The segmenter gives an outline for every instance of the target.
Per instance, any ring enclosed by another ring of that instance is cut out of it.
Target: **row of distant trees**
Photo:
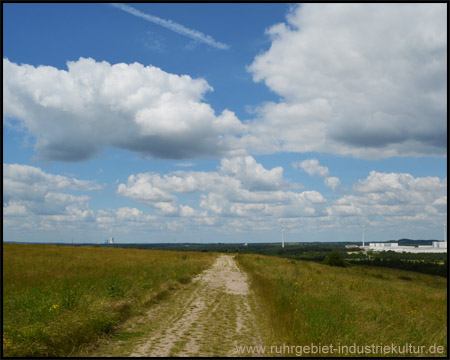
[[[422,254],[427,255],[428,261],[409,255],[420,255],[418,254],[400,254],[393,252],[386,252],[378,253],[374,256],[369,255],[366,259],[349,260],[345,259],[339,251],[333,251],[322,261],[326,264],[333,266],[339,266],[344,267],[353,264],[385,267],[417,272],[445,277],[447,277],[448,268],[446,259],[442,260],[440,256],[442,254]]]
[[[246,247],[241,244],[131,244],[113,245],[111,246],[132,247],[144,249],[153,249],[201,251],[209,251],[229,253],[235,253],[237,248],[239,248],[239,253],[243,254],[248,253],[280,256],[295,259],[322,262],[335,266],[348,266],[353,264],[388,267],[447,277],[447,253],[397,253],[392,251],[376,252],[371,252],[367,255],[360,251],[351,251],[353,254],[348,254],[349,250],[345,248],[345,243],[309,243],[305,244],[288,244],[285,248],[281,248],[279,244],[249,244]]]

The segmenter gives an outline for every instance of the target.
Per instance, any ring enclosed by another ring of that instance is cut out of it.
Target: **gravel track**
[[[250,296],[247,275],[238,268],[233,257],[228,255],[220,255],[213,266],[199,274],[193,281],[172,294],[166,299],[156,304],[142,317],[133,321],[124,332],[121,340],[112,341],[105,347],[98,349],[96,356],[166,357],[171,356],[240,356],[235,353],[236,346],[243,345],[256,345],[261,344],[261,337],[257,328],[254,314],[250,305]]]

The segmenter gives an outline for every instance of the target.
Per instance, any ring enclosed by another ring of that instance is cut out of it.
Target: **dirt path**
[[[109,356],[155,357],[178,356],[240,356],[234,352],[237,345],[260,345],[261,341],[252,309],[247,277],[237,266],[232,256],[220,255],[212,267],[198,275],[191,283],[177,291],[167,299],[152,307],[144,317],[133,322],[119,337],[116,341],[101,349],[94,355]]]

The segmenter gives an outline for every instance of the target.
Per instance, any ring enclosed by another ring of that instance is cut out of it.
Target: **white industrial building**
[[[368,250],[377,251],[391,251],[398,252],[421,253],[440,253],[447,252],[447,242],[433,241],[432,245],[405,246],[401,246],[397,243],[370,243]]]

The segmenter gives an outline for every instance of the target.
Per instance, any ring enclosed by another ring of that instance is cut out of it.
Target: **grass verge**
[[[181,283],[186,283],[197,274],[211,265],[215,257],[212,253],[202,253],[91,247],[80,247],[44,245],[3,244],[3,356],[14,357],[45,357],[70,356],[82,345],[94,341],[100,336],[111,331],[126,319],[138,313],[155,302],[165,297]]]
[[[332,356],[447,356],[447,280],[440,277],[399,270],[358,266],[353,266],[345,268],[329,266],[311,262],[295,261],[272,256],[250,255],[240,255],[237,259],[240,265],[248,274],[262,308],[261,316],[265,318],[266,329],[268,334],[268,345],[306,346],[311,344],[320,345],[356,345],[360,348],[373,345],[389,345],[402,346],[409,343],[415,347],[424,346],[424,351],[432,350],[434,345],[441,346],[445,354],[420,353],[395,354],[371,353],[333,353]],[[299,354],[283,352],[277,355],[294,356]],[[330,356],[311,353],[305,356]]]

